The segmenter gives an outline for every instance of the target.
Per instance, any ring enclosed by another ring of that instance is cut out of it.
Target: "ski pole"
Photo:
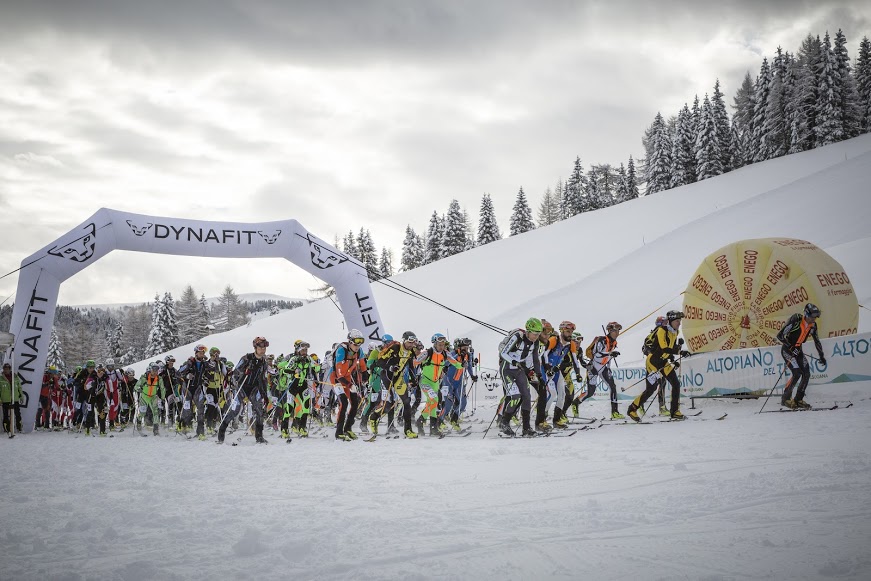
[[[493,423],[500,412],[504,401],[506,396],[503,396],[496,408],[496,412],[491,420],[491,421],[484,433],[482,439],[486,438],[486,436],[492,426]]]
[[[777,385],[784,374],[787,367],[784,365],[780,375],[774,385],[769,392],[763,404],[758,413],[762,413],[762,411],[767,403],[768,400],[774,391]]]

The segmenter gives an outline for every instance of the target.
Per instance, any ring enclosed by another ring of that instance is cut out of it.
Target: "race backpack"
[[[500,342],[498,345],[499,358],[501,361],[501,355],[508,343],[510,339],[514,336],[519,332],[524,333],[526,329],[520,328],[516,328],[508,333]]]
[[[653,352],[655,348],[656,340],[656,333],[658,329],[662,327],[665,323],[664,317],[659,317],[654,328],[650,332],[643,343],[642,348],[642,353],[646,356]]]
[[[585,354],[587,359],[592,360],[593,356],[593,348],[596,343],[600,341],[605,340],[605,336],[598,336],[593,338],[590,344],[586,347]]]

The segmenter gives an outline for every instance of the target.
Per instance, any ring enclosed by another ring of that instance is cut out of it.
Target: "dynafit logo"
[[[126,222],[136,236],[140,237],[146,234],[152,227],[154,223],[148,223],[144,226],[138,226],[130,220],[126,220]]]
[[[313,265],[320,269],[327,269],[347,261],[348,258],[340,255],[326,248],[317,241],[312,238],[310,234],[305,234],[310,247],[311,259]]]
[[[271,245],[271,244],[275,243],[281,234],[282,230],[277,230],[271,233],[267,233],[263,231],[257,231],[258,234],[265,240],[267,244]]]
[[[85,262],[93,256],[94,252],[96,237],[95,223],[91,223],[84,228],[85,232],[82,236],[62,246],[55,246],[48,250],[48,254],[69,259],[81,263]]]

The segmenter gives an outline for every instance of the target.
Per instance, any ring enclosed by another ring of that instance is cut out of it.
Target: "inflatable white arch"
[[[30,432],[34,424],[60,284],[114,250],[124,250],[175,255],[236,258],[284,258],[333,286],[348,328],[357,328],[372,340],[379,340],[384,327],[381,321],[365,268],[308,231],[294,220],[259,223],[213,222],[142,215],[102,208],[79,226],[54,242],[22,261],[10,329],[14,336],[14,359],[26,398],[21,410],[24,430]]]

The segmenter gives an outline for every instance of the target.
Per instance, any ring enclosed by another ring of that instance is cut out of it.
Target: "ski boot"
[[[499,422],[499,432],[506,436],[510,437],[514,437],[515,433],[507,420],[503,420]]]
[[[353,440],[352,439],[347,433],[340,433],[335,436],[335,439],[349,442]]]
[[[368,422],[368,432],[370,432],[374,435],[378,435],[378,423],[374,419],[370,419]]]
[[[259,444],[268,444],[268,441],[262,436],[258,436],[255,441]]]
[[[360,424],[359,431],[363,434],[368,434],[371,432],[370,431],[367,425],[368,423],[365,419],[361,419]]]
[[[392,425],[388,427],[387,432],[388,435],[394,434],[398,434],[399,432],[399,430],[393,425]]]
[[[801,399],[795,399],[794,402],[796,408],[805,409],[810,409],[812,406]]]
[[[639,409],[633,404],[628,408],[627,414],[629,418],[636,422],[640,422],[641,418],[639,414]]]
[[[417,433],[422,434],[424,430],[425,424],[424,418],[420,415],[416,420]]]
[[[568,416],[562,415],[559,419],[554,422],[555,427],[563,429],[567,428],[569,424],[569,421],[567,417]]]
[[[411,439],[416,439],[418,438],[418,434],[413,431],[414,430],[409,429],[405,431],[405,434],[406,438]]]
[[[458,432],[462,431],[462,428],[460,424],[457,420],[453,420],[452,422],[451,420],[451,426],[454,430],[454,431]]]
[[[781,405],[786,407],[790,409],[796,409],[796,403],[793,399],[790,399],[786,400],[782,400]]]
[[[577,418],[580,416],[579,409],[579,405],[577,401],[575,399],[571,405],[572,412],[574,417]]]
[[[670,414],[671,419],[674,420],[684,420],[685,418],[684,414],[679,410],[675,411],[675,412]]]
[[[546,434],[552,432],[553,428],[547,421],[543,421],[536,424],[536,431]]]
[[[540,434],[539,433],[532,429],[528,427],[524,427],[521,436],[524,437],[536,437]]]
[[[355,433],[351,430],[346,430],[345,435],[351,439],[349,440],[354,440],[358,439],[358,437],[356,433]]]
[[[207,438],[205,434],[203,432],[201,435],[200,433],[197,437],[199,441],[205,441]]]
[[[290,438],[290,435],[288,431],[286,430],[282,430],[281,435],[282,439],[284,439],[286,440]]]

